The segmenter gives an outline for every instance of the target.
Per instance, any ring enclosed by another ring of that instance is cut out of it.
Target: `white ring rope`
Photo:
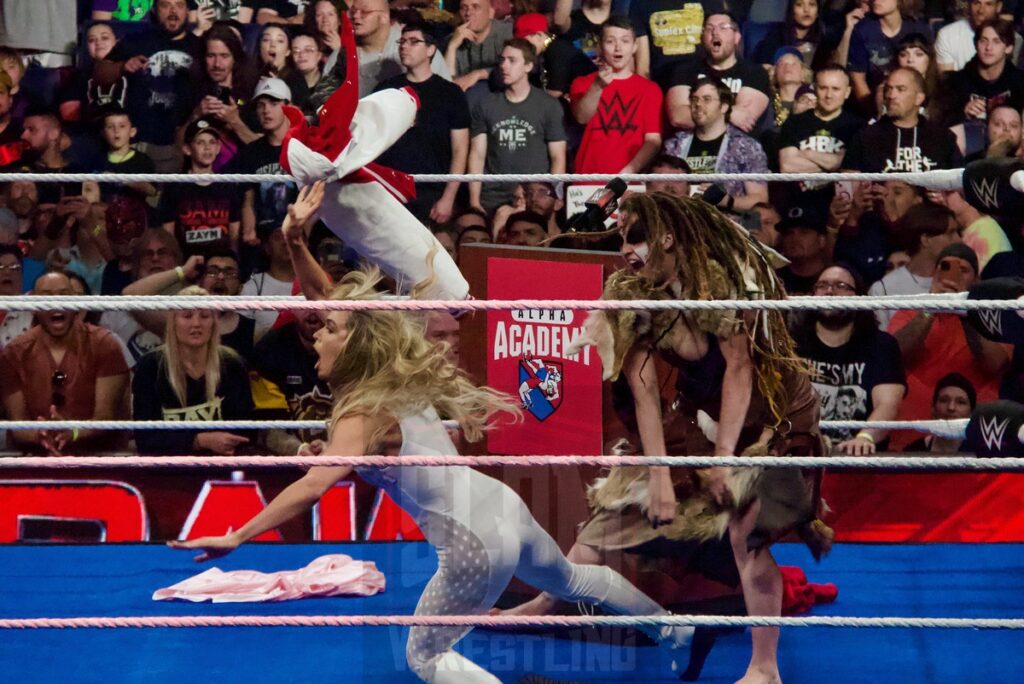
[[[194,615],[186,616],[69,617],[65,618],[0,618],[0,629],[155,628],[281,627],[455,626],[504,628],[545,626],[554,627],[622,627],[645,626],[748,627],[776,626],[785,627],[989,629],[1012,630],[1024,629],[1024,618],[1006,618],[897,617],[807,616],[794,617],[665,615],[657,616],[550,616],[410,615],[264,615],[260,616],[224,615]]]
[[[29,421],[0,420],[0,430],[31,430],[35,429],[56,430],[88,429],[107,430],[250,430],[259,429],[314,430],[326,429],[326,420],[235,420],[201,421],[137,420],[51,420]],[[963,438],[969,419],[949,420],[877,421],[820,421],[819,427],[824,430],[857,430],[861,429],[914,430],[948,438]],[[443,421],[447,429],[458,429],[458,423],[454,421]]]
[[[86,296],[0,296],[0,311],[158,311],[198,309],[236,311],[354,311],[381,310],[420,311],[452,310],[467,311],[548,310],[677,310],[681,311],[720,310],[841,310],[845,311],[916,310],[961,313],[974,310],[1023,310],[1024,301],[1016,299],[969,300],[963,295],[847,296],[797,297],[778,300],[590,300],[568,299],[469,300],[422,300],[400,299],[360,300],[318,300],[232,297],[214,298],[207,296],[154,296],[132,297],[94,295]]]
[[[404,455],[400,457],[375,455],[359,456],[127,456],[16,456],[0,457],[0,468],[92,468],[115,467],[204,467],[227,468],[257,467],[370,466],[380,467],[401,466],[446,467],[455,466],[487,467],[494,466],[565,466],[596,465],[604,467],[654,465],[701,468],[717,466],[738,467],[850,468],[854,469],[869,468],[912,470],[947,470],[982,471],[1024,470],[1024,458],[985,458],[965,456],[824,456],[818,457],[796,456],[686,456],[676,457],[559,455],[475,456]]]
[[[413,181],[424,183],[446,183],[450,181],[491,183],[531,182],[604,183],[619,178],[626,182],[667,181],[682,181],[701,183],[748,181],[755,182],[775,182],[900,181],[933,189],[959,189],[962,184],[963,169],[920,172],[882,173],[744,173],[714,174],[440,174],[412,174]],[[139,182],[162,183],[230,183],[297,182],[293,177],[281,174],[196,174],[178,173],[172,174],[140,173],[2,173],[0,182],[28,182],[47,183],[88,181],[134,183]]]

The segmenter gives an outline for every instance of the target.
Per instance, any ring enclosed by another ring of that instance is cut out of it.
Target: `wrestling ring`
[[[15,682],[166,682],[201,679],[230,682],[279,682],[312,679],[392,683],[417,681],[404,662],[405,636],[410,625],[471,625],[493,629],[473,630],[456,648],[507,682],[675,681],[659,649],[626,627],[652,623],[733,628],[720,639],[705,665],[701,682],[731,682],[742,674],[751,646],[743,627],[785,626],[778,657],[785,682],[965,682],[1020,681],[1024,666],[1024,544],[840,544],[818,565],[802,545],[782,543],[772,547],[780,564],[804,565],[810,575],[838,583],[841,595],[835,604],[815,607],[813,616],[772,618],[729,615],[674,615],[660,618],[589,615],[530,617],[490,616],[411,616],[416,600],[436,566],[436,554],[426,542],[344,544],[343,552],[374,563],[388,576],[388,590],[379,595],[264,604],[154,603],[150,593],[196,572],[189,556],[149,544],[0,546],[0,680]],[[307,301],[300,298],[186,297],[0,297],[0,311],[71,311],[208,309],[227,310],[464,310],[644,308],[727,309],[888,308],[957,311],[972,309],[1024,309],[1020,301],[968,300],[958,295],[911,297],[800,297],[784,301],[638,302],[558,300],[380,301]],[[747,465],[907,470],[1024,471],[1024,458],[863,456],[790,457],[460,456],[404,456],[401,463],[430,466],[461,465],[674,465],[678,466]],[[178,457],[0,457],[1,468],[90,468],[241,467],[395,464],[390,457]],[[0,421],[0,429],[81,429],[312,428],[323,424],[309,421],[215,421],[206,423],[161,421]],[[325,552],[322,544],[249,544],[215,564],[225,570],[244,568],[268,571],[301,566]],[[942,436],[963,435],[966,421],[822,422],[822,429],[871,427],[911,429]],[[10,174],[4,180],[67,181],[110,179],[87,174]],[[123,181],[196,182],[197,176],[134,176],[112,179]],[[211,176],[210,181],[250,182],[267,176]],[[748,180],[799,180],[803,176],[775,174]],[[609,176],[566,176],[564,180],[605,180]],[[954,172],[933,172],[940,186]],[[841,179],[869,179],[866,174],[841,174]],[[531,627],[529,633],[512,633],[509,627]],[[417,177],[419,181],[452,180],[442,177]],[[487,176],[483,180],[535,180]]]

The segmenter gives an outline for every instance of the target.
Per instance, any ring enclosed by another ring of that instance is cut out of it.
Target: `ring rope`
[[[137,420],[50,420],[28,421],[0,420],[0,430],[31,430],[35,429],[56,430],[88,429],[107,430],[223,430],[230,429],[243,430],[266,429],[312,430],[324,429],[327,425],[326,420],[233,420],[201,421]],[[871,429],[896,430],[908,429],[951,438],[963,437],[969,420],[965,419],[948,420],[864,421],[820,421],[819,427],[824,430],[848,430]],[[455,421],[443,421],[447,429],[457,429],[460,425]]]
[[[990,471],[1024,470],[1024,458],[987,458],[964,456],[820,456],[620,456],[554,455],[492,456],[472,456],[404,455],[400,457],[379,455],[347,456],[30,456],[0,457],[0,468],[53,468],[57,469],[103,467],[258,467],[415,466],[438,467],[463,466],[563,466],[596,465],[604,467],[623,466],[727,467],[870,468],[913,470],[945,470]]]
[[[443,615],[266,615],[259,616],[224,615],[194,615],[190,616],[137,616],[42,618],[0,618],[0,629],[159,628],[270,627],[463,626],[474,627],[622,627],[647,626],[741,627],[767,627],[914,628],[1024,630],[1024,619],[1014,618],[891,617],[813,616],[789,617],[765,616],[709,616],[679,615],[641,616],[519,616]]]
[[[413,181],[424,183],[446,183],[451,181],[493,183],[532,182],[603,183],[618,178],[628,182],[665,181],[683,181],[697,183],[710,183],[735,181],[776,182],[897,181],[937,189],[959,189],[962,184],[963,168],[922,172],[880,173],[769,173],[689,174],[552,174],[546,173],[524,174],[412,174]],[[102,182],[203,183],[229,183],[298,182],[294,177],[282,174],[196,174],[178,173],[168,174],[146,173],[2,173],[0,182],[30,182],[45,183],[98,181]]]
[[[453,310],[466,311],[498,311],[531,309],[560,310],[676,310],[680,311],[729,310],[779,311],[812,310],[868,311],[883,310],[917,310],[960,313],[976,310],[1023,310],[1024,301],[1018,299],[970,300],[965,292],[961,295],[863,296],[829,296],[780,299],[708,300],[581,300],[577,299],[439,300],[390,299],[372,300],[290,300],[238,297],[215,300],[207,296],[167,296],[123,297],[95,295],[71,297],[29,296],[0,296],[0,310],[34,312],[57,311],[159,311],[199,309],[237,311],[357,311],[384,310],[417,311]]]

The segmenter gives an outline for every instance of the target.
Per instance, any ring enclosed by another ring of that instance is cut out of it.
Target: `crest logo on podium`
[[[563,395],[562,389],[563,371],[562,363],[546,359],[531,357],[524,357],[518,363],[518,393],[523,407],[540,422],[550,417],[561,406]]]

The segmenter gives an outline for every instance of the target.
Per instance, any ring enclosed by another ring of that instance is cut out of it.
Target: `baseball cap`
[[[772,60],[772,64],[777,63],[784,55],[792,55],[803,61],[803,55],[797,48],[790,46],[784,46],[777,49],[774,54]]]
[[[198,119],[190,124],[186,129],[185,134],[185,144],[191,144],[200,133],[209,133],[215,136],[218,140],[222,140],[222,134],[215,124],[208,120],[204,119]]]
[[[260,79],[257,85],[252,100],[254,101],[261,97],[269,97],[276,100],[291,102],[292,96],[289,86],[281,79],[269,77]]]
[[[784,215],[775,229],[780,233],[791,228],[805,228],[813,230],[821,234],[825,234],[827,230],[825,213],[818,207],[813,205],[803,206],[797,205],[790,208]]]
[[[514,38],[524,38],[537,33],[548,33],[548,22],[546,17],[540,13],[528,13],[522,15],[516,19],[514,26]]]

